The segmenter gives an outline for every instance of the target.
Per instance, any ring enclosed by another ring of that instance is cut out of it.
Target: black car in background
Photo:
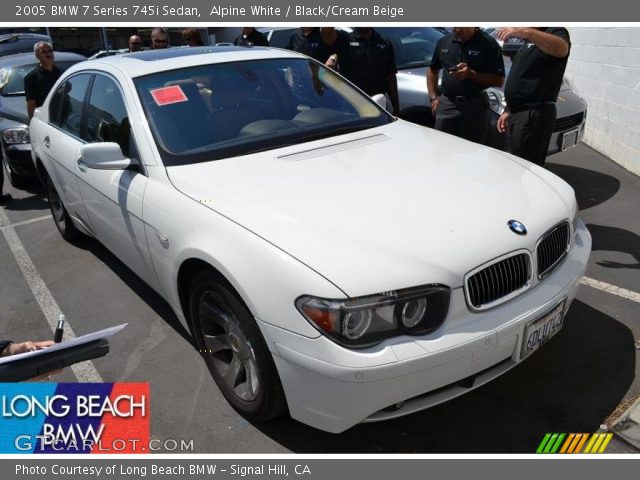
[[[19,188],[23,186],[27,180],[35,177],[36,173],[31,156],[31,148],[28,129],[29,121],[24,89],[24,76],[32,70],[38,63],[32,50],[31,52],[4,56],[0,58],[0,137],[2,166],[12,186]],[[83,55],[66,52],[55,52],[55,63],[62,72],[72,65],[86,59]]]
[[[41,41],[45,41],[52,44],[52,38],[46,35],[27,33],[11,33],[9,34],[4,34],[0,35],[0,57],[13,54],[27,52],[34,52],[33,48],[35,44]]]

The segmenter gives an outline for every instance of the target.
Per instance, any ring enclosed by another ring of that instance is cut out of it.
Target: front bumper
[[[34,177],[37,175],[31,155],[31,144],[15,144],[9,145],[3,144],[2,149],[5,161],[8,163],[9,168],[13,174],[19,177]]]
[[[451,308],[446,322],[439,330],[427,336],[397,338],[374,348],[360,351],[348,350],[323,337],[312,339],[258,321],[272,351],[285,392],[291,416],[299,421],[329,432],[339,433],[361,422],[376,421],[401,416],[433,406],[467,392],[500,375],[519,363],[523,331],[526,323],[542,315],[565,299],[565,313],[576,294],[579,283],[586,269],[591,246],[591,237],[583,223],[579,222],[574,245],[559,267],[539,284],[512,300],[485,312],[471,314],[466,306],[462,287],[452,290]]]

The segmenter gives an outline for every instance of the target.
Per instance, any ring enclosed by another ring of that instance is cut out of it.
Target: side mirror
[[[117,143],[113,142],[88,143],[80,148],[80,154],[78,160],[78,165],[83,164],[88,168],[100,170],[124,170],[134,165],[138,165],[136,161],[126,157]]]
[[[373,101],[377,104],[382,108],[386,110],[387,110],[387,100],[385,95],[383,94],[377,94],[373,96],[372,97]]]

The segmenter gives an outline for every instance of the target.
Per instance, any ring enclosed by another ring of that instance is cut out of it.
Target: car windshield
[[[2,96],[25,96],[24,85],[24,77],[37,66],[36,62],[31,64],[7,67],[0,69],[0,92]],[[68,68],[76,62],[63,61],[59,62],[54,62],[61,72]]]
[[[312,60],[299,58],[260,60],[214,64],[163,72],[135,79],[136,88],[164,162],[167,166],[188,164],[248,154],[383,125],[393,121],[392,117],[330,70]]]
[[[435,28],[421,27],[377,27],[376,31],[389,39],[393,45],[396,62],[396,66],[398,70],[421,67],[427,67],[430,65],[433,53],[437,42],[444,34]]]

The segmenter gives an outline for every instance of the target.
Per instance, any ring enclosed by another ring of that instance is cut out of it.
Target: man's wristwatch
[[[438,99],[438,96],[430,96],[429,99],[430,103]]]

